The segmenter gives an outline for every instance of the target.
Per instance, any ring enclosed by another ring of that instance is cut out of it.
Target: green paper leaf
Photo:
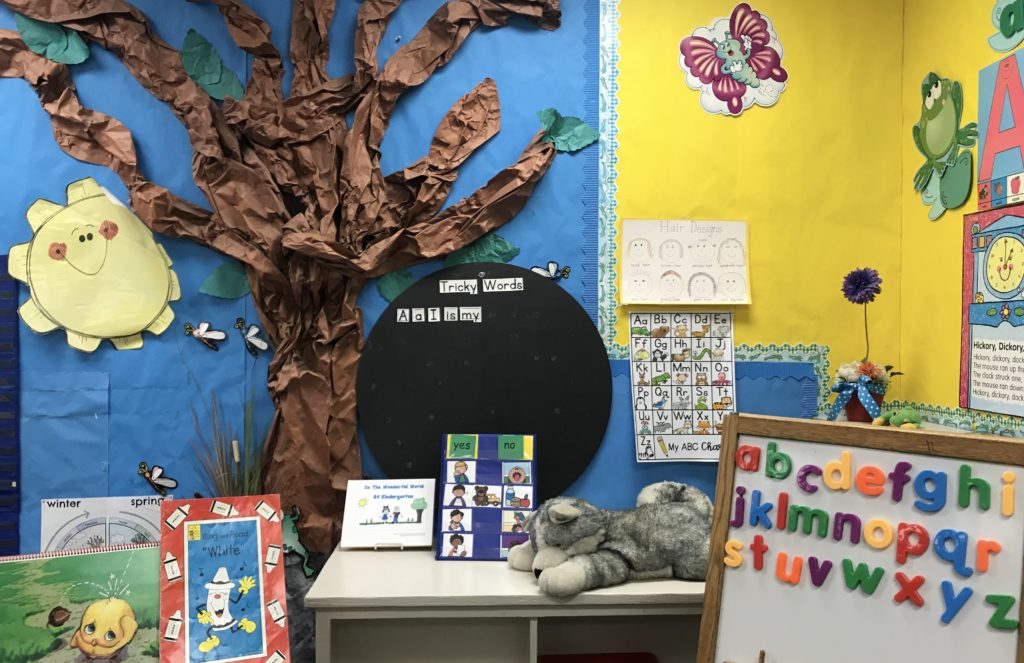
[[[397,298],[401,293],[415,282],[415,278],[406,270],[397,270],[399,271],[390,272],[381,276],[376,279],[376,286],[381,296],[390,302]]]
[[[555,123],[561,116],[559,112],[553,108],[548,108],[540,111],[537,114],[541,122],[543,128],[547,133]]]
[[[246,296],[250,291],[245,268],[238,262],[234,260],[228,260],[215,269],[204,281],[200,287],[200,292],[207,295],[224,299],[236,299]]]
[[[542,141],[555,143],[556,150],[563,152],[575,152],[584,148],[598,140],[599,136],[598,132],[579,118],[570,116],[562,116],[556,109],[548,108],[537,113],[544,131]]]
[[[244,93],[243,87],[237,76],[230,68],[226,67],[213,45],[195,30],[190,29],[187,33],[182,51],[182,61],[187,74],[213,98],[220,100],[230,97],[236,99],[241,99]]]
[[[51,60],[65,64],[79,64],[85,61],[89,56],[89,48],[77,32],[56,24],[39,21],[19,14],[15,14],[16,23],[22,39],[30,50]]]
[[[498,234],[492,232],[485,235],[468,245],[450,254],[444,261],[445,265],[449,266],[477,262],[490,262],[507,263],[518,255],[520,250]]]

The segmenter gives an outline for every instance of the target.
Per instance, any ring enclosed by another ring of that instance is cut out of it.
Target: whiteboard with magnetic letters
[[[925,661],[1021,662],[1019,611],[1024,553],[1024,522],[1020,492],[1024,489],[1023,444],[1001,439],[740,415],[733,418],[723,443],[706,604],[698,660],[703,663],[754,662],[764,650],[766,663],[843,663]],[[989,509],[981,509],[979,483],[967,483],[968,507],[959,504],[960,472],[968,466],[965,481],[980,479],[990,486]],[[860,518],[860,542],[851,543],[852,520],[844,514],[840,541],[835,540],[835,520],[839,512]],[[859,564],[868,575],[882,573],[872,593],[854,578]],[[979,540],[999,542],[998,553],[987,542],[987,572],[979,567]],[[756,570],[751,545],[759,534],[762,538],[762,569]],[[769,445],[790,459],[774,456],[774,477],[766,474]],[[802,508],[819,509],[829,517],[823,538],[820,512],[809,519]],[[927,544],[910,526],[916,524],[927,530]],[[780,503],[790,506],[780,529]],[[956,532],[965,533],[968,545],[960,547]],[[844,464],[849,468],[849,489],[844,489]],[[1003,507],[1003,488],[1008,485],[1008,507]],[[908,476],[900,496],[894,486]],[[936,553],[936,538],[942,539],[943,555]],[[736,509],[742,492],[742,525]],[[758,470],[746,471],[751,465],[759,453]],[[763,508],[752,517],[752,508],[758,500]],[[900,548],[906,555],[905,564],[897,561]],[[946,491],[941,491],[941,473],[946,475]],[[801,558],[799,575],[794,568],[795,558]],[[787,556],[779,569],[780,552]]]

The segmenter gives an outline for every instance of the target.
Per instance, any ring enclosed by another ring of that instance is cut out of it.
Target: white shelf
[[[415,661],[531,661],[540,653],[650,650],[670,661],[692,661],[699,615],[703,602],[704,584],[674,580],[641,581],[582,593],[568,600],[553,599],[540,591],[532,574],[512,570],[505,562],[436,561],[431,550],[397,551],[335,550],[306,597],[305,604],[317,611],[317,663],[365,661],[380,663],[407,661],[415,650]],[[466,658],[461,658],[445,644],[453,619],[481,637],[498,652],[527,652],[511,658],[486,658],[478,647],[464,650]],[[639,642],[636,634],[639,627],[646,633]],[[571,633],[590,635],[565,639]],[[426,642],[436,633],[436,642]]]
[[[637,604],[655,605],[667,604],[700,606],[703,602],[704,583],[669,580],[643,581],[585,592],[567,601],[552,599],[540,591],[532,574],[513,570],[504,562],[464,561],[436,561],[432,551],[377,551],[337,550],[330,558],[306,597],[306,605],[317,609],[452,606],[456,601],[470,606],[552,606],[570,603],[575,606]]]

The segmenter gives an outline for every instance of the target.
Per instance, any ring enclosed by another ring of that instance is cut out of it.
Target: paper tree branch
[[[372,80],[376,78],[378,69],[378,50],[385,31],[394,13],[400,5],[400,0],[382,0],[378,2],[363,3],[360,8],[354,38],[355,47],[354,52],[355,76],[356,82],[360,87],[364,87]]]
[[[209,0],[216,5],[224,18],[230,34],[238,47],[253,57],[250,80],[247,86],[244,101],[255,105],[269,112],[274,110],[282,99],[283,64],[279,53],[271,40],[271,30],[267,24],[241,0]],[[193,2],[200,2],[204,0],[189,0]]]
[[[285,236],[284,245],[291,250],[337,265],[347,272],[374,276],[435,257],[446,255],[468,244],[514,217],[522,208],[557,153],[553,144],[541,141],[539,132],[524,151],[517,162],[504,169],[472,195],[453,205],[441,214],[373,243],[361,251],[355,251],[345,243],[324,241],[310,234],[294,233]]]
[[[185,126],[194,149],[204,156],[218,158],[223,156],[223,146],[218,143],[218,134],[210,129],[223,123],[219,108],[185,72],[179,52],[158,38],[148,24],[144,15],[134,7],[120,0],[98,0],[88,3],[88,8],[70,0],[4,0],[5,5],[17,12],[38,20],[61,24],[77,31],[84,37],[96,42],[117,56],[141,85],[157,98],[169,105]]]
[[[500,127],[500,106],[496,84],[488,78],[454,104],[442,120],[433,137],[428,154],[419,161],[387,177],[385,181],[388,199],[395,202],[401,218],[397,221],[405,227],[435,214],[447,198],[458,175],[458,169],[471,154],[496,134]],[[457,142],[451,142],[454,136]]]
[[[16,32],[0,30],[0,77],[21,77],[31,85],[39,97],[45,111],[51,116],[55,139],[59,146],[71,156],[82,161],[110,168],[117,174],[141,204],[159,207],[166,222],[153,229],[168,235],[197,240],[204,236],[197,230],[209,223],[209,213],[171,194],[163,188],[144,180],[138,170],[136,153],[131,135],[127,128],[115,118],[83,106],[79,100],[67,66],[57,63],[31,52]],[[220,249],[227,252],[226,245]]]
[[[451,0],[378,70],[377,49],[400,0],[365,0],[359,10],[352,75],[329,81],[325,70],[328,53],[327,33],[334,7],[334,0],[294,0],[290,54],[297,67],[291,96],[283,98],[281,57],[271,43],[269,27],[241,0],[215,0],[235,43],[254,57],[252,76],[242,100],[226,100],[223,111],[185,73],[179,53],[155,36],[142,14],[121,0],[0,0],[3,4],[29,17],[70,27],[115,54],[148,91],[168,104],[185,126],[194,149],[193,176],[214,211],[211,215],[141,177],[130,133],[117,120],[80,105],[67,68],[30,53],[15,33],[0,32],[0,76],[24,78],[34,87],[53,122],[56,141],[73,157],[112,168],[128,186],[136,213],[154,230],[207,245],[245,264],[259,317],[276,351],[268,370],[268,386],[276,408],[266,447],[272,459],[265,476],[266,490],[280,493],[287,508],[298,505],[304,515],[301,535],[310,549],[326,553],[339,537],[343,495],[348,479],[361,476],[356,434],[355,375],[364,340],[357,297],[368,278],[459,249],[512,218],[523,206],[555,156],[555,148],[538,133],[517,160],[468,197],[438,214],[465,159],[499,131],[500,115],[496,83],[487,79],[459,100],[440,123],[426,157],[387,177],[381,173],[379,148],[392,113],[403,91],[421,83],[451,59],[474,28],[503,26],[514,16],[524,16],[546,30],[559,26],[559,0]],[[344,114],[355,109],[354,125],[348,128]]]
[[[290,52],[294,68],[294,76],[292,86],[293,94],[303,94],[324,84],[328,80],[326,69],[329,53],[328,31],[333,17],[335,6],[335,0],[293,0],[292,9],[291,41]]]

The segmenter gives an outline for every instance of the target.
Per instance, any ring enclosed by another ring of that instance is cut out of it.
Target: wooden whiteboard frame
[[[1024,441],[993,436],[869,426],[855,424],[739,414],[726,416],[720,454],[704,607],[700,626],[697,663],[715,663],[725,571],[723,551],[729,529],[729,514],[735,482],[735,455],[739,435],[746,435],[860,448],[993,463],[1024,468]],[[1016,663],[1024,663],[1024,623],[1018,629]],[[1021,598],[1024,593],[1024,574],[1017,598],[1018,609],[1023,609]],[[751,652],[751,661],[755,660],[757,652]]]

